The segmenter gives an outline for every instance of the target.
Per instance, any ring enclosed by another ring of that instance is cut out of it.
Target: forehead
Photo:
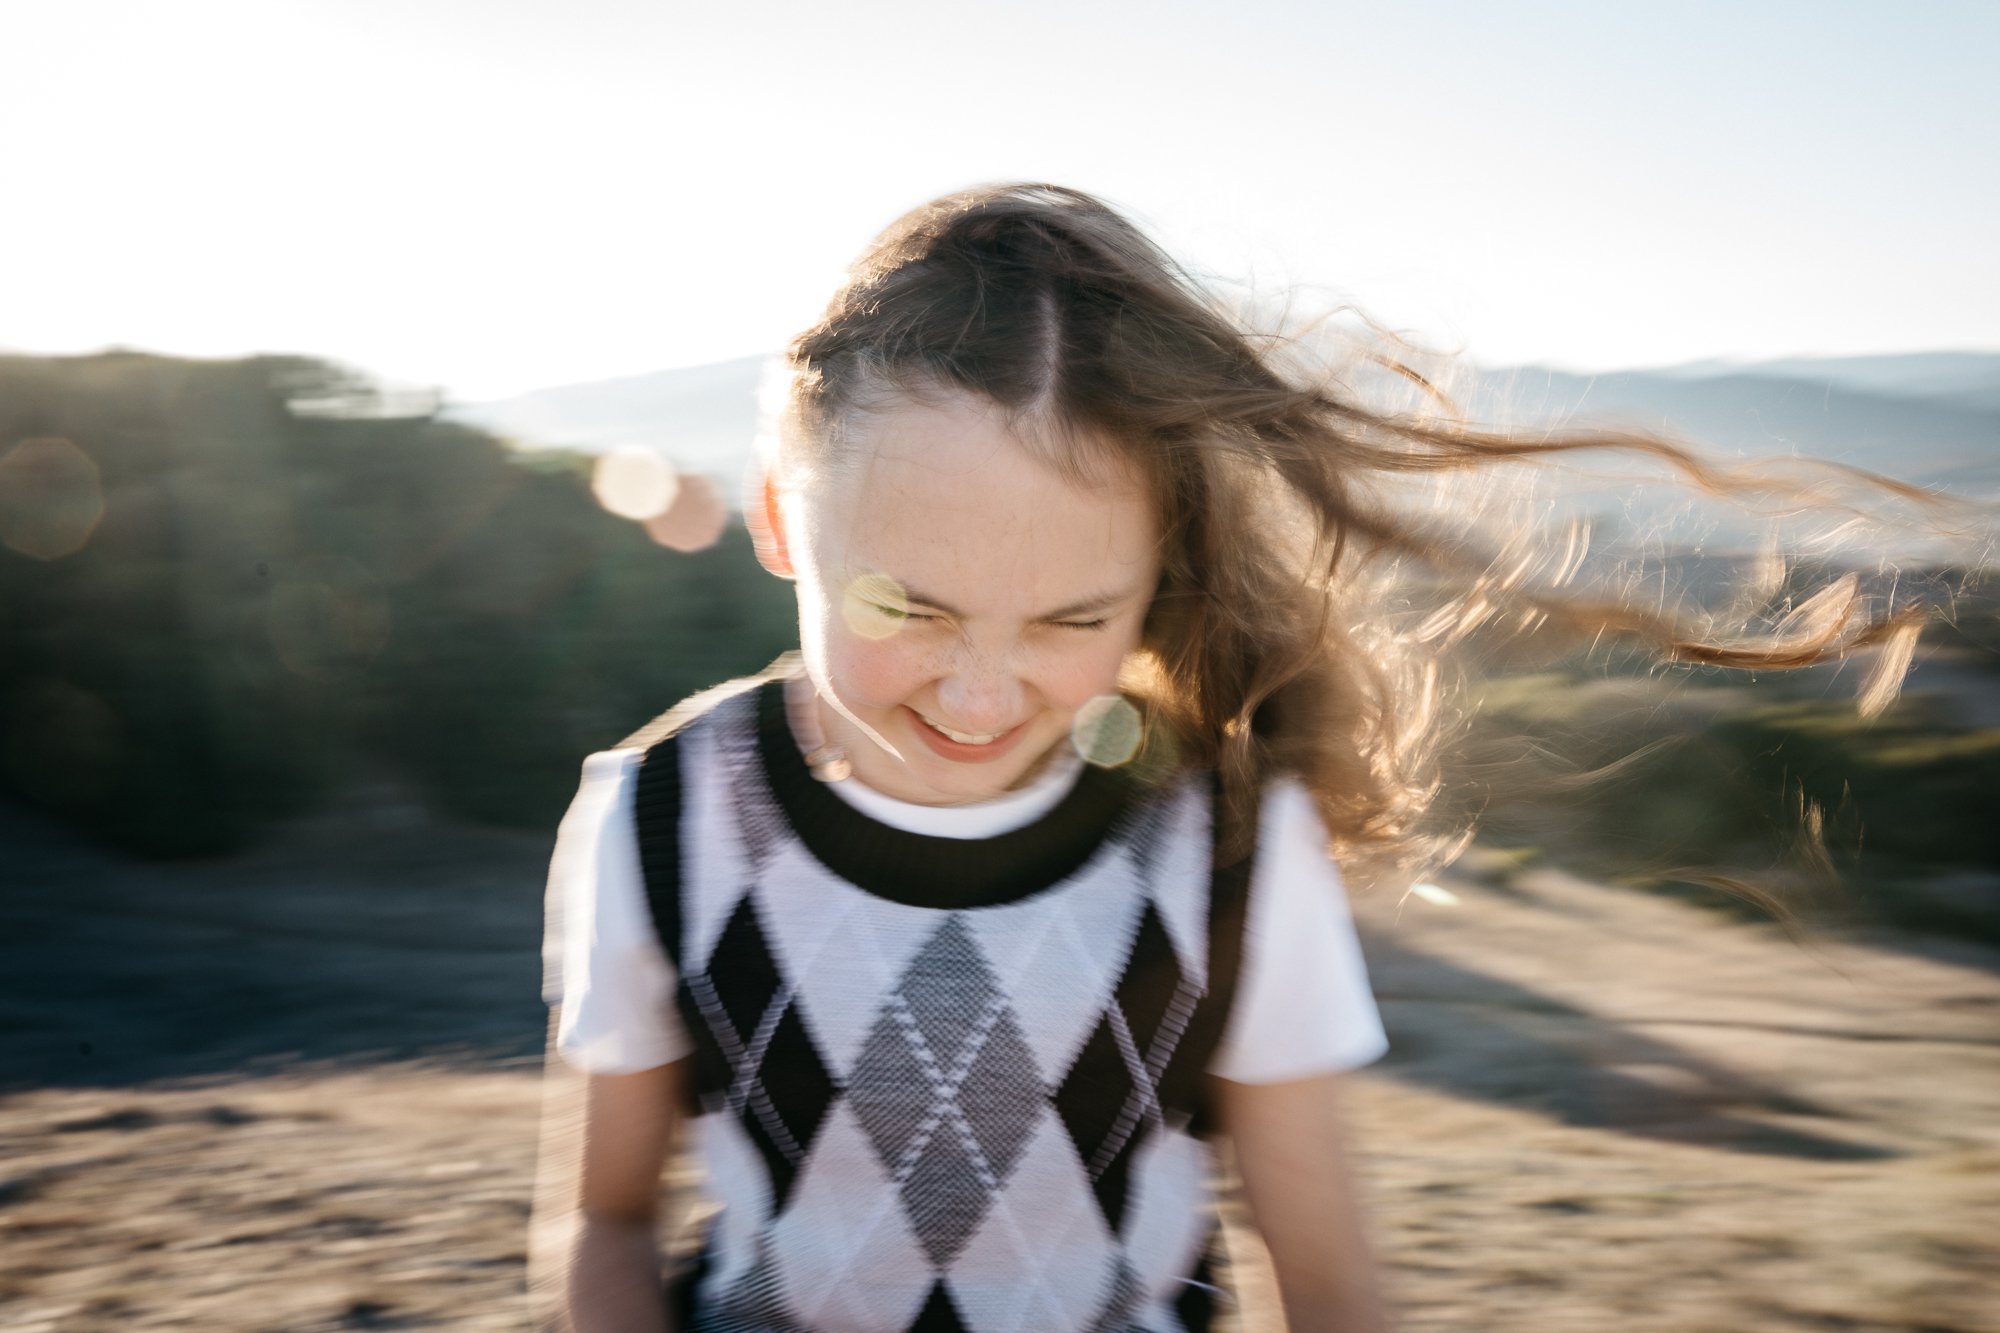
[[[1156,529],[1150,501],[1134,477],[1104,456],[1072,478],[1045,459],[1049,443],[1026,444],[1012,431],[998,409],[963,394],[930,399],[899,398],[857,418],[846,431],[843,466],[808,489],[803,497],[813,554],[833,575],[886,574],[913,588],[959,604],[982,603],[995,612],[1056,605],[1079,596],[1124,589],[1157,575]]]

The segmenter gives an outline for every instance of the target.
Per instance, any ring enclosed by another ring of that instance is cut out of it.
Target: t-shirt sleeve
[[[1260,813],[1258,853],[1252,876],[1242,965],[1230,1018],[1209,1072],[1228,1080],[1250,1083],[1280,1082],[1359,1067],[1377,1059],[1389,1049],[1339,872],[1328,853],[1326,832],[1307,790],[1295,780],[1285,778],[1268,788]]]
[[[628,1073],[667,1064],[687,1054],[692,1048],[674,1005],[676,978],[655,931],[645,896],[633,817],[634,790],[642,752],[635,749],[592,754],[584,763],[581,785],[559,828],[545,896],[542,999],[560,1009],[556,1047],[567,1063],[588,1073]]]

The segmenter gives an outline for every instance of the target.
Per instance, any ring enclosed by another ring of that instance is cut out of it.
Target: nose
[[[937,681],[938,705],[945,715],[938,720],[954,727],[980,733],[1004,731],[1022,720],[1025,710],[1025,692],[1020,680],[1002,659],[981,656],[956,663]]]

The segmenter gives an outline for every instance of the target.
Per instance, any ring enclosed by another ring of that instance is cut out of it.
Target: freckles
[[[859,698],[853,701],[890,708],[900,703],[928,678],[919,659],[893,642],[877,643],[847,638],[836,655],[838,679]]]
[[[1052,668],[1044,677],[1049,703],[1066,711],[1074,711],[1096,696],[1117,692],[1117,681],[1126,654],[1121,649],[1109,648],[1073,657]]]

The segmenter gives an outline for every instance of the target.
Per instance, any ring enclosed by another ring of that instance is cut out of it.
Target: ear
[[[760,469],[745,511],[746,524],[750,530],[758,560],[771,574],[788,579],[795,577],[778,486],[769,469]]]

